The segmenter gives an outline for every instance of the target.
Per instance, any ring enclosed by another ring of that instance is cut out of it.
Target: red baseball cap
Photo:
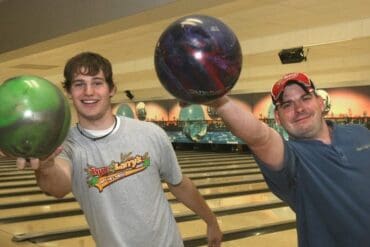
[[[299,73],[290,73],[286,74],[279,80],[274,84],[271,90],[271,95],[274,106],[278,102],[282,95],[286,86],[291,83],[295,83],[301,86],[306,92],[310,92],[314,91],[315,87],[313,83],[305,73],[297,72]]]

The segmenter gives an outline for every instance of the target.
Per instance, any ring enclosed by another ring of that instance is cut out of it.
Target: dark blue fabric
[[[260,166],[267,182],[271,189],[278,197],[287,202],[296,213],[298,238],[300,247],[370,247],[370,131],[362,126],[352,125],[335,125],[329,122],[333,129],[332,134],[332,145],[327,145],[317,140],[295,140],[285,141],[284,168],[280,171],[271,171],[256,156],[256,161]]]

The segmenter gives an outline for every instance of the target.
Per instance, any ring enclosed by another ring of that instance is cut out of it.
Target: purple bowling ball
[[[179,100],[194,104],[209,102],[222,96],[231,90],[237,82],[241,71],[242,63],[242,52],[238,39],[231,29],[219,20],[213,17],[201,15],[192,15],[178,19],[167,28],[161,35],[155,49],[155,69],[160,82],[167,91]]]

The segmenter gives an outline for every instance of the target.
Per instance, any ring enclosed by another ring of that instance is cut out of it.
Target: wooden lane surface
[[[25,215],[45,213],[55,212],[59,212],[63,210],[63,205],[67,205],[65,210],[78,209],[79,207],[76,202],[63,202],[59,203],[51,204],[46,204],[35,206],[29,206],[20,208],[16,207],[8,209],[4,208],[0,211],[0,218],[8,217],[12,217]],[[195,183],[199,187],[216,185],[220,183],[224,184],[237,182],[241,180],[244,183],[255,183],[252,181],[263,181],[262,175],[245,175],[239,176],[229,177],[225,180],[224,178],[208,178],[200,180],[196,180]],[[0,205],[6,205],[6,203],[16,203],[21,200],[17,197],[9,197],[6,202]],[[34,195],[32,197],[27,199],[27,196],[22,196],[21,201],[32,202],[36,196]],[[40,195],[37,196],[37,200],[49,200],[54,199],[51,197]],[[166,190],[167,186],[168,185],[164,184],[163,186]],[[67,206],[71,204],[76,205],[72,207]]]
[[[205,157],[209,156],[210,158],[223,156],[224,157],[232,157],[245,156],[249,156],[251,155],[246,153],[228,152],[209,152],[203,151],[199,152],[195,151],[188,151],[176,150],[176,154],[179,160],[180,159],[188,159],[192,158]]]
[[[217,182],[217,175],[222,182],[227,180],[221,176],[226,175],[229,177],[246,176],[257,174],[261,173],[260,172],[259,168],[249,167],[244,168],[241,166],[242,169],[210,170],[204,171],[198,171],[200,172],[195,171],[184,174],[190,178],[198,181],[193,182],[197,184],[199,179],[203,181],[209,182],[209,180],[205,180],[210,176],[214,176],[210,179],[215,179]],[[24,192],[29,191],[37,191],[41,192],[37,185],[32,186],[31,182],[21,182],[25,184],[25,187],[21,187],[15,186],[15,188],[11,188],[11,184],[16,185],[14,182],[0,182],[0,188],[7,187],[3,189],[0,189],[0,204],[1,202],[1,197],[6,197],[6,193]],[[245,175],[239,175],[243,173]]]
[[[36,181],[34,180],[27,180],[25,181],[14,181],[4,182],[0,182],[0,191],[5,188],[5,189],[10,188],[22,187],[26,187],[37,186]]]
[[[247,155],[223,154],[200,154],[196,153],[190,156],[185,153],[183,157],[179,154],[179,160],[183,170],[190,177],[194,177],[193,182],[198,186],[203,186],[208,184],[226,182],[232,183],[248,179],[262,179],[262,174],[239,175],[245,170],[259,172],[257,167]],[[49,219],[26,221],[20,223],[0,224],[0,232],[15,234],[11,231],[22,232],[18,225],[25,225],[26,233],[32,232],[49,231],[55,226],[87,226],[82,215],[73,216]],[[261,193],[226,197],[214,199],[206,199],[212,210],[264,203],[268,203],[279,202],[280,200],[270,193]],[[61,211],[71,209],[78,209],[79,205],[75,202],[63,203],[59,204],[55,204],[27,207],[23,208],[5,209],[0,210],[0,218],[11,215],[15,216],[25,214],[25,208],[31,208],[28,214],[34,212],[41,212]],[[215,193],[220,193],[235,192],[243,190],[252,190],[258,188],[266,188],[265,184],[261,182],[239,185],[224,185],[223,188],[216,187],[212,188],[200,188],[201,193],[205,195],[211,195]],[[90,236],[41,243],[36,246],[66,246],[70,247],[95,246]],[[201,228],[205,229],[204,223],[200,220],[192,220],[178,223],[183,236],[194,236],[195,233],[199,235]],[[251,217],[260,218],[266,218],[266,215],[279,215],[283,217],[275,221],[290,219],[287,214],[283,215],[281,211],[285,212],[284,208],[277,208],[238,214],[242,217],[251,218]],[[222,225],[226,229],[235,229],[230,226],[236,225],[232,219],[238,216],[236,215],[224,215],[217,218],[222,221]],[[190,211],[182,203],[173,202],[170,204],[176,216]],[[8,178],[0,184],[0,193],[21,191],[16,189],[12,190],[5,189],[1,189],[1,185],[10,186],[13,184]],[[41,194],[32,196],[32,200],[46,198],[50,198]],[[6,175],[10,178],[18,178],[15,174],[7,170]],[[18,182],[24,183],[25,187],[33,183],[27,180],[23,181],[19,180]],[[0,205],[1,200],[11,202],[10,197],[0,198]],[[28,201],[27,196],[22,196],[24,201]],[[235,175],[229,175],[234,170]],[[206,177],[218,175],[219,177]],[[228,177],[220,177],[226,174]],[[23,191],[32,190],[28,188]],[[0,180],[1,182],[1,170],[0,172]],[[194,228],[199,229],[194,232]],[[169,199],[173,197],[168,195]],[[13,198],[19,199],[13,195]],[[28,175],[24,173],[22,176]],[[269,223],[268,219],[265,223]]]
[[[244,213],[229,215],[221,216],[217,218],[218,221],[223,232],[237,229],[244,227],[254,227],[269,224],[276,223],[282,221],[290,220],[294,220],[295,216],[293,212],[287,207],[281,207],[281,208],[262,210]],[[198,219],[196,220],[188,221],[179,223],[178,225],[184,239],[185,238],[191,237],[206,233],[206,225],[203,220]]]
[[[243,204],[247,204],[254,205],[261,203],[276,202],[281,201],[272,194],[270,193],[264,193],[260,194],[257,194],[245,196],[232,197],[228,198],[216,199],[206,200],[212,209],[222,207],[235,206],[239,206]],[[91,236],[85,236],[77,238],[70,239],[66,239],[54,241],[50,241],[45,243],[38,243],[38,246],[49,246],[62,247],[66,246],[71,247],[91,247],[96,246]],[[171,206],[173,210],[175,215],[182,213],[190,212],[190,210],[180,203],[172,203]],[[234,247],[249,246],[247,245],[241,245],[236,242],[236,243],[229,242],[231,243],[226,246],[230,247]],[[271,246],[271,242],[268,243],[268,245],[249,245],[252,246],[258,247],[267,246]],[[285,247],[294,247],[288,245]],[[226,241],[222,246],[227,243]],[[283,245],[280,246],[283,247]]]
[[[0,225],[0,229],[13,234],[19,234],[33,232],[56,231],[61,229],[65,229],[66,226],[73,228],[81,226],[87,226],[83,215],[78,215],[76,216],[72,216],[56,218],[28,221],[13,223],[4,224]],[[255,205],[259,203],[270,203],[278,201],[273,197],[269,197],[273,199],[269,201],[267,199],[263,200],[263,197],[257,198],[260,202],[257,202],[256,198],[251,197],[244,196],[246,197],[232,198],[234,199],[229,198],[229,203],[234,202],[238,200],[244,199],[246,201],[250,200],[249,205]],[[179,203],[175,203],[175,205],[170,204],[172,208],[175,215],[183,214],[190,211],[183,204]],[[216,210],[221,207],[218,205],[223,205],[224,208],[228,206],[227,201],[222,202],[223,199],[219,199],[218,201],[209,202],[210,207],[211,205],[212,210]],[[238,206],[244,205],[248,205],[248,202],[243,204],[239,204]],[[235,207],[235,203],[232,203],[231,207]],[[264,197],[268,198],[268,196]]]
[[[201,166],[193,167],[182,167],[182,171],[183,173],[187,173],[198,172],[198,173],[203,172],[215,171],[228,170],[235,170],[250,169],[254,169],[258,168],[254,163],[248,164],[244,162],[240,162],[239,164],[231,164],[216,166],[209,167],[202,164]]]
[[[0,210],[0,223],[6,219],[13,217],[24,217],[32,215],[37,215],[51,213],[64,212],[68,210],[79,210],[80,208],[79,204],[75,201],[71,202],[66,202],[54,204],[49,204],[33,206],[21,207]]]
[[[20,243],[16,243],[12,241],[12,235],[6,232],[4,232],[0,230],[0,246],[3,247],[34,247],[38,246],[38,245],[28,242]],[[94,242],[91,246],[95,246]],[[62,247],[61,245],[60,247]]]
[[[214,166],[221,165],[230,164],[234,164],[242,162],[245,163],[252,163],[256,162],[252,158],[248,157],[235,157],[231,158],[227,157],[214,157],[213,159],[205,158],[207,157],[203,157],[195,160],[191,159],[183,160],[179,160],[180,165],[183,167],[193,166],[197,166],[198,164],[202,164]]]
[[[9,224],[1,225],[1,230],[9,232],[13,234],[36,232],[53,231],[63,229],[59,226],[66,226],[66,225],[70,228],[81,226],[81,222],[84,222],[83,216],[75,216],[73,217],[67,217],[60,219],[36,220],[38,221],[23,222],[20,230],[20,224]],[[251,195],[242,197],[217,199],[211,200],[206,201],[211,207],[213,209],[218,208],[221,206],[228,206],[230,205],[235,206],[237,202],[244,202],[252,204],[257,204],[260,202],[269,202],[278,201],[278,199],[270,193],[266,193],[263,195]],[[192,236],[191,228],[195,226],[199,229],[203,226],[198,226],[198,224],[202,225],[203,223],[200,219],[194,224],[189,224],[181,222],[179,225],[184,224],[189,226],[187,227],[185,226],[182,232],[186,236]],[[183,213],[188,210],[183,204],[179,203],[175,203],[172,207],[175,214]],[[227,226],[225,230],[235,229],[239,226],[235,226],[235,222],[227,222],[230,221],[234,221],[232,217],[229,221],[226,216],[226,220],[222,224]],[[273,212],[268,213],[269,210],[264,210],[261,217],[261,213],[257,213],[255,217],[259,218],[260,217],[264,218],[266,213],[267,214],[279,216]],[[246,217],[250,220],[252,214],[248,214]],[[55,245],[58,246],[68,246],[66,245]],[[233,224],[234,228],[230,228]],[[77,241],[78,243],[81,241]]]
[[[57,213],[62,212],[68,210],[77,210],[80,208],[77,202],[73,201],[74,202],[66,202],[60,203],[39,205],[37,206],[20,207],[0,210],[0,220],[5,219],[10,217],[14,217],[29,216],[34,214]],[[224,197],[220,199],[211,199],[207,200],[209,206],[213,209],[224,207],[230,207],[233,205],[249,204],[263,202],[264,200],[268,201],[272,198],[277,198],[270,193],[258,193],[256,194]],[[174,213],[182,213],[186,210],[191,211],[181,204],[173,201],[172,206]],[[29,198],[29,201],[35,200],[31,198]],[[250,187],[248,188],[252,190],[254,188]],[[220,189],[216,187],[216,191]],[[47,196],[46,199],[50,199]],[[277,199],[273,201],[274,203]],[[211,192],[207,192],[208,194]]]
[[[210,208],[214,211],[218,209],[225,208],[241,207],[247,205],[252,206],[261,204],[266,203],[271,203],[269,204],[275,203],[281,201],[277,197],[270,192],[264,192],[266,193],[261,193],[245,195],[227,197],[212,199],[207,199],[206,201]],[[171,208],[175,215],[192,212],[192,211],[181,203],[175,202],[171,204]]]
[[[60,240],[54,241],[50,241],[43,243],[37,243],[37,246],[46,247],[51,247],[49,246],[58,247],[93,247],[95,246],[95,242],[93,240],[91,236],[84,236],[86,237],[81,237],[69,239]]]
[[[230,215],[219,217],[218,218],[223,231],[229,231],[234,229],[238,229],[242,227],[249,226],[253,227],[257,225],[265,225],[282,222],[287,219],[294,219],[294,215],[293,217],[285,207],[272,210],[266,210],[256,211],[248,213],[235,215]],[[192,237],[205,234],[206,230],[206,226],[202,220],[193,220],[191,221],[178,223],[179,228],[181,233],[184,238],[188,237]],[[93,246],[94,244],[92,238],[87,236],[78,238],[78,241],[72,241],[68,239],[48,242],[47,244],[37,243],[41,246],[58,246],[78,247]],[[281,236],[290,241],[290,245],[275,245],[275,243],[268,241],[266,246],[273,246],[283,247],[295,246],[294,238],[295,234],[293,230],[289,236]],[[249,242],[255,242],[263,243],[272,236],[269,233],[265,235],[257,236],[253,237],[253,241],[249,240]],[[250,246],[248,245],[240,245],[240,243],[225,242],[231,247]],[[252,246],[261,247],[258,245],[249,245]],[[275,234],[279,237],[280,232]],[[262,240],[258,240],[261,236]]]
[[[257,190],[267,189],[267,185],[263,182],[259,182],[259,183],[248,184],[240,185],[234,185],[219,187],[213,188],[199,189],[199,191],[202,195],[204,197],[211,196],[215,194],[229,193],[246,192]],[[171,200],[175,198],[170,192],[166,192],[166,195],[169,200]]]
[[[219,179],[218,181],[228,181],[222,176],[227,176],[231,178],[241,176],[240,178],[243,179],[242,176],[245,176],[245,178],[254,174],[259,174],[260,172],[259,168],[244,168],[241,164],[241,169],[237,169],[215,170],[209,169],[206,171],[198,171],[200,172],[195,171],[184,174],[192,179],[196,185],[200,184],[202,183],[197,180],[204,181],[209,184],[211,180],[206,180],[210,176],[214,176],[210,179],[217,181],[217,176]],[[0,189],[0,204],[8,202],[7,200],[18,193],[24,193],[20,201],[24,201],[28,199],[27,192],[31,194],[36,194],[32,198],[39,198],[43,197],[41,190],[36,185],[32,186],[31,182],[21,182],[25,184],[25,187],[21,186],[15,186],[15,188],[11,188],[11,184],[16,185],[14,182],[0,182],[0,188],[5,187],[4,189]],[[239,175],[240,173],[245,175]]]
[[[246,226],[253,227],[259,224],[259,226],[268,224],[277,223],[287,220],[294,220],[294,215],[287,207],[282,207],[282,208],[263,210],[244,213],[233,215],[229,215],[218,217],[219,222],[223,231],[229,231],[234,229],[238,229]],[[27,232],[40,232],[57,230],[63,228],[50,228],[50,225],[58,224],[59,225],[67,225],[71,228],[76,220],[80,223],[82,221],[81,217],[69,217],[62,220],[56,221],[53,219],[48,221],[46,225],[45,220],[36,221],[33,228],[27,228]],[[178,223],[178,226],[183,237],[185,238],[197,236],[202,235],[206,233],[206,225],[202,220],[198,220],[194,220],[183,222]],[[16,229],[8,229],[13,225],[9,223],[7,231],[11,230],[16,231]],[[62,245],[55,245],[58,246],[64,246]]]
[[[61,228],[55,226],[63,226],[67,225],[70,227],[74,227],[81,226],[81,221],[84,221],[83,216],[79,217],[66,217],[66,219],[63,218],[62,220],[54,219],[37,221],[23,222],[22,225],[23,229],[20,229],[19,224],[8,224],[1,226],[3,227],[7,226],[6,231],[11,232],[14,234],[18,234],[28,232],[33,232],[48,231],[57,230]],[[218,199],[208,200],[207,202],[213,210],[221,207],[234,206],[238,203],[242,202],[252,204],[257,204],[260,202],[274,201],[278,201],[278,199],[270,193],[266,193],[262,194],[258,194],[252,195]],[[183,204],[179,203],[173,203],[171,205],[175,214],[183,213],[188,210]]]
[[[268,188],[264,182],[257,182],[259,183],[244,184],[240,185],[236,185],[225,186],[221,188],[219,187],[200,189],[199,190],[202,195],[206,197],[218,193],[245,192],[264,189]],[[53,199],[55,198],[42,194],[37,194],[35,195],[7,197],[0,198],[0,205],[7,204],[23,202],[30,202],[46,200],[54,200],[58,203],[58,199]],[[174,196],[169,192],[164,192],[169,200],[174,200]],[[66,196],[66,198],[73,198],[73,196],[71,193]],[[47,208],[48,204],[45,204],[44,207]],[[1,211],[6,212],[5,209],[1,210]],[[0,211],[0,215],[3,213]]]
[[[253,172],[254,171],[259,171],[259,168],[254,164],[250,164],[240,163],[238,164],[229,164],[221,166],[215,166],[211,167],[205,166],[191,167],[183,168],[182,170],[185,175],[191,176],[197,174],[202,174],[202,176],[205,176],[211,172],[224,172],[235,171],[233,172],[241,171],[245,171],[245,172],[249,171]],[[34,179],[33,171],[32,174],[26,176],[33,178],[29,182],[28,180],[24,181],[13,181],[1,182],[1,179],[4,178],[3,174],[0,175],[0,194],[12,191],[22,191],[22,188],[38,187]],[[17,180],[25,175],[23,174],[13,177]]]
[[[297,234],[295,228],[290,230],[286,230],[267,234],[260,235],[229,241],[225,241],[222,243],[222,247],[249,247],[247,246],[254,247],[298,247],[297,240]],[[200,247],[207,247],[205,244]]]
[[[13,197],[15,196],[0,198],[0,209],[2,205],[4,205],[12,203],[17,203],[32,202],[40,200],[50,200],[55,202],[62,201],[50,196],[48,196],[44,194],[35,194],[37,195],[21,196]],[[73,198],[73,195],[70,193],[64,197],[64,199],[69,198]]]

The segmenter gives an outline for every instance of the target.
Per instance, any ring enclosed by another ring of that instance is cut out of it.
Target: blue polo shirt
[[[332,129],[332,143],[328,145],[316,140],[293,140],[285,141],[284,168],[279,171],[271,171],[256,156],[256,161],[260,166],[268,185],[277,196],[286,202],[296,212],[298,241],[300,247],[370,247],[370,131],[361,125],[338,125],[328,122]]]

